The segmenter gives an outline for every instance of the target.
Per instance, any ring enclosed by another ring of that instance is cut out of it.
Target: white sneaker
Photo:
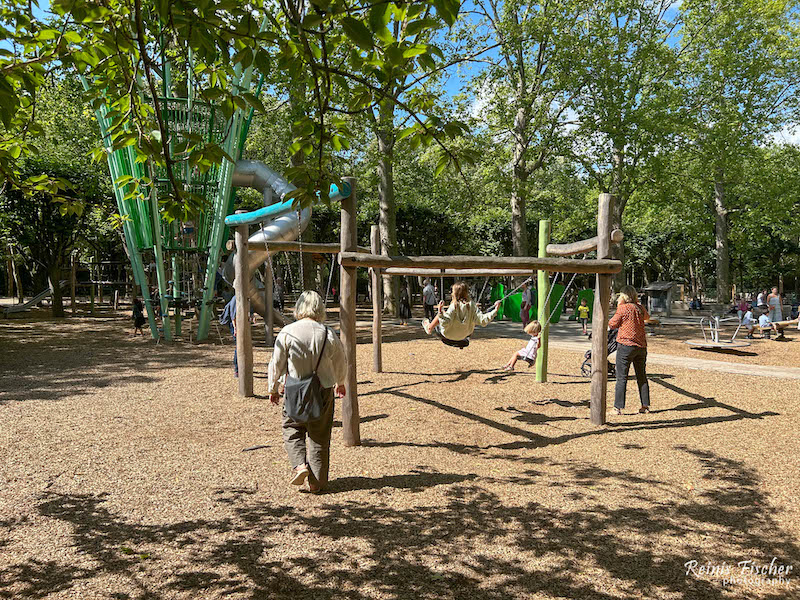
[[[431,323],[429,319],[425,318],[422,322],[422,326],[425,331],[427,335],[431,335]]]
[[[307,465],[301,465],[293,470],[292,477],[290,481],[292,485],[302,486],[308,476],[308,469]]]

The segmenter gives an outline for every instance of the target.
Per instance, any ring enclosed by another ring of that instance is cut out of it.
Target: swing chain
[[[298,233],[299,251],[300,273],[300,286],[302,291],[305,291],[304,267],[302,239],[301,216],[301,210],[297,210],[298,224]]]

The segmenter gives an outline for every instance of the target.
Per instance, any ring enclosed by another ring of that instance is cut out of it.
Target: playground
[[[112,600],[800,600],[800,324],[800,201],[797,84],[799,14],[791,3],[573,2],[518,4],[449,0],[409,2],[26,2],[9,0],[0,12],[0,462],[0,599]]]
[[[255,343],[255,397],[241,397],[230,371],[231,345],[159,345],[130,333],[127,313],[60,323],[43,317],[0,323],[0,343],[4,348],[0,451],[3,457],[0,492],[0,597],[117,598],[790,598],[797,588],[753,583],[724,584],[722,576],[687,574],[687,561],[716,564],[744,560],[800,565],[800,506],[797,502],[796,432],[800,424],[800,380],[704,371],[650,364],[653,412],[639,416],[632,408],[600,429],[589,422],[589,379],[579,376],[580,351],[559,349],[558,330],[578,327],[572,322],[553,329],[548,383],[536,383],[533,368],[504,373],[498,368],[524,335],[503,323],[478,331],[470,347],[460,352],[390,320],[384,324],[384,373],[371,373],[368,307],[359,307],[357,354],[362,446],[343,445],[339,405],[334,418],[331,491],[318,497],[288,486],[278,410],[263,397],[269,349]],[[651,352],[666,353],[671,346],[652,336]],[[797,338],[780,346],[797,361]]]

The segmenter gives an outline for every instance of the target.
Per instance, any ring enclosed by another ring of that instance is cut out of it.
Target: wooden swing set
[[[612,229],[611,218],[614,197],[610,194],[600,194],[598,204],[597,237],[569,244],[550,244],[550,221],[540,221],[538,257],[449,256],[388,256],[382,254],[377,226],[372,226],[370,250],[357,246],[357,194],[355,177],[342,178],[352,189],[350,196],[341,200],[340,244],[306,243],[269,243],[270,250],[293,250],[323,254],[337,254],[340,267],[340,335],[347,363],[346,393],[341,406],[344,443],[348,446],[360,445],[360,420],[357,387],[356,326],[357,268],[364,267],[371,269],[373,322],[372,331],[373,353],[373,372],[382,372],[382,287],[379,282],[382,275],[439,276],[455,277],[468,276],[507,276],[528,275],[538,270],[538,317],[543,327],[540,353],[541,359],[537,365],[537,381],[546,381],[549,296],[549,272],[596,274],[592,329],[591,423],[602,426],[606,421],[606,401],[608,381],[606,336],[610,309],[611,275],[622,271],[622,262],[610,258],[611,243],[620,243],[624,237],[621,231]],[[235,227],[236,269],[234,286],[237,300],[237,350],[239,365],[239,388],[242,395],[253,396],[253,357],[251,331],[248,322],[250,307],[245,285],[251,279],[246,258],[249,250],[247,224]],[[597,250],[597,259],[576,259],[567,257]]]

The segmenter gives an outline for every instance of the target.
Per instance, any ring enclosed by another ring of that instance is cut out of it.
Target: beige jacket
[[[456,341],[463,340],[470,336],[477,325],[484,327],[495,318],[498,309],[494,309],[486,313],[480,312],[475,301],[471,301],[468,303],[457,302],[451,304],[439,317],[443,336],[449,339]]]
[[[296,378],[309,376],[313,371],[323,344],[324,326],[311,319],[302,319],[284,327],[276,338],[273,354],[268,369],[268,393],[277,393],[282,377],[287,373]],[[331,328],[327,328],[327,343],[317,373],[323,388],[331,388],[338,384],[344,384],[346,377],[346,365],[342,343]]]

